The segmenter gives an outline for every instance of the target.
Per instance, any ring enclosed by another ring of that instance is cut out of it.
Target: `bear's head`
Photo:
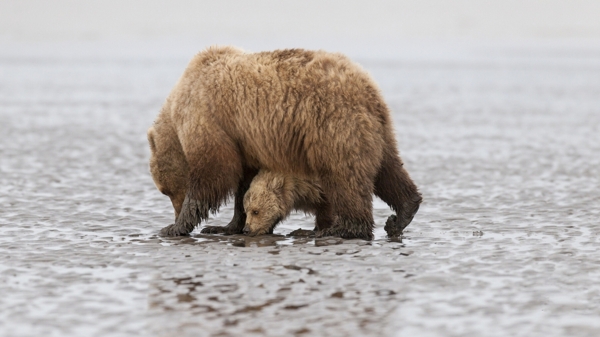
[[[167,123],[160,119],[148,130],[147,135],[151,152],[150,163],[149,163],[151,175],[158,190],[169,197],[174,208],[175,214],[175,218],[177,218],[181,210],[185,198],[188,185],[189,173],[189,167],[176,133],[174,129]]]
[[[283,198],[285,182],[283,177],[270,174],[264,171],[260,171],[254,178],[249,188],[244,197],[244,208],[246,215],[246,223],[244,229],[244,233],[250,236],[266,234],[272,234],[275,226],[285,218],[287,211]]]

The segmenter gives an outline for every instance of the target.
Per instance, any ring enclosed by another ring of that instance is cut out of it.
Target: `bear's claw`
[[[414,217],[414,213],[412,216],[402,219],[398,218],[396,214],[389,216],[387,220],[384,228],[387,233],[388,237],[392,238],[393,237],[398,237],[402,235],[404,230],[411,222]]]
[[[390,238],[402,236],[403,230],[411,223],[413,219],[420,207],[422,200],[422,198],[419,193],[413,200],[413,204],[406,210],[400,213],[401,217],[395,214],[389,216],[387,220],[384,228]]]
[[[177,224],[172,224],[170,225],[165,227],[161,229],[159,235],[163,237],[189,236],[189,233],[182,231],[181,230],[180,226],[177,226]]]
[[[398,237],[402,235],[403,231],[403,229],[408,225],[407,223],[404,227],[399,224],[398,223],[398,217],[394,214],[389,216],[387,220],[384,228],[387,233],[388,237]]]

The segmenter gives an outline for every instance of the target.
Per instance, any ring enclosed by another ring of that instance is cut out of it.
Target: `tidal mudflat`
[[[54,52],[10,46],[0,48],[0,335],[5,336],[406,336],[596,336],[600,335],[600,46],[578,45],[568,47],[549,45],[473,46],[445,55],[415,51],[416,56],[372,57],[356,60],[373,74],[393,112],[401,155],[424,197],[423,205],[401,240],[388,241],[382,226],[391,212],[381,201],[375,200],[376,239],[371,242],[335,239],[290,239],[284,235],[298,228],[311,229],[313,219],[297,213],[276,229],[274,235],[261,237],[192,235],[186,238],[167,239],[156,236],[160,229],[174,220],[170,202],[154,188],[147,166],[149,153],[145,133],[191,55],[163,50],[157,54],[100,49],[96,52]],[[225,225],[232,216],[231,203],[207,224]]]

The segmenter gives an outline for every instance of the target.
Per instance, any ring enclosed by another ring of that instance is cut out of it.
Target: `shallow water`
[[[298,228],[311,229],[313,219],[297,213],[275,230],[276,235],[259,237],[200,235],[197,229],[190,238],[163,239],[155,234],[174,219],[169,201],[155,189],[147,169],[149,151],[144,134],[191,55],[163,50],[155,56],[118,52],[47,53],[4,46],[0,57],[0,336],[201,336],[205,335],[436,336],[596,336],[600,334],[600,191],[600,47],[584,46],[566,50],[551,46],[474,47],[445,56],[424,57],[421,50],[414,51],[419,57],[373,58],[358,60],[374,75],[394,113],[398,140],[405,164],[424,194],[425,202],[400,242],[386,240],[383,225],[391,212],[381,201],[375,200],[376,241],[330,239],[289,239],[284,235]],[[225,225],[232,216],[231,203],[207,223]]]

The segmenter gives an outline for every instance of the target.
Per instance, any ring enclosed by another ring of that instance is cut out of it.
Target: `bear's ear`
[[[154,139],[154,132],[155,132],[153,127],[150,127],[147,132],[147,136],[150,147],[152,153],[155,153],[156,151],[156,147]]]
[[[275,176],[269,181],[268,186],[271,190],[278,191],[282,189],[283,189],[284,185],[285,182],[283,177],[279,176]]]

